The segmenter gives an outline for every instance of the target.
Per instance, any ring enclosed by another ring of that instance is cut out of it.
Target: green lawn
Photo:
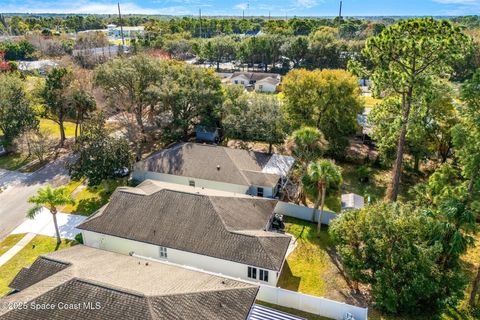
[[[292,234],[297,238],[297,246],[294,252],[290,254],[283,268],[277,286],[287,289],[312,295],[325,297],[338,301],[355,304],[351,298],[348,284],[335,265],[332,250],[332,243],[327,232],[323,230],[317,236],[316,225],[309,222],[285,216],[286,232]],[[471,286],[465,289],[465,297],[456,308],[452,308],[442,314],[438,319],[445,320],[467,320],[480,319],[480,309],[474,315],[468,309],[468,302]],[[476,266],[480,265],[480,246],[468,249],[467,254],[462,257],[464,270],[469,274],[471,284],[476,271]],[[369,306],[369,319],[376,320],[403,320],[412,319],[412,316],[398,316],[386,315]],[[475,237],[480,245],[480,234]],[[430,319],[427,317],[418,317],[415,319]]]
[[[25,155],[10,153],[9,154],[0,156],[0,169],[13,170],[17,170],[23,166],[27,164],[29,159]]]
[[[61,245],[57,249],[56,239],[52,237],[37,235],[34,239],[10,260],[7,263],[0,267],[0,296],[2,296],[9,292],[8,284],[12,281],[16,274],[23,268],[32,264],[38,256],[61,249],[73,246],[77,243],[74,241],[66,240],[62,241]]]
[[[345,295],[350,291],[347,283],[336,267],[330,255],[332,244],[327,231],[323,230],[317,235],[315,224],[302,220],[286,217],[285,220],[286,227],[285,232],[293,235],[298,239],[296,249],[288,256],[277,285],[285,289],[296,291],[311,295],[320,296],[346,302]]]
[[[0,241],[0,256],[4,254],[6,252],[11,248],[26,235],[24,234],[15,234],[7,236],[1,243]]]
[[[74,197],[76,201],[75,205],[68,205],[62,209],[62,212],[89,216],[107,203],[111,195],[117,187],[126,185],[126,179],[119,179],[117,180],[110,180],[102,182],[100,185],[96,186],[86,187],[76,194],[74,190],[78,187],[80,187],[81,182],[75,181],[70,182],[67,186],[67,190],[74,193]]]
[[[372,202],[384,199],[387,188],[391,181],[390,175],[391,171],[390,169],[383,169],[371,166],[369,168],[371,172],[369,176],[369,181],[365,183],[360,182],[358,169],[360,165],[345,163],[337,163],[342,169],[343,184],[342,189],[343,193],[356,193],[365,197],[366,202],[369,195]],[[399,200],[403,201],[410,198],[408,191],[415,182],[410,181],[411,177],[405,174],[403,176],[403,182],[400,187]]]
[[[55,136],[56,137],[60,138],[60,132],[59,125],[55,122],[51,120],[41,118],[43,119],[38,119],[40,120],[40,124],[39,125],[41,130],[45,130],[49,132],[52,132]],[[71,122],[64,122],[65,134],[67,138],[70,137],[74,137],[75,133],[75,123]]]

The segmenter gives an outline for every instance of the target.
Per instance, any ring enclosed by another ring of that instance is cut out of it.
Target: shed
[[[350,193],[348,194],[342,194],[341,198],[341,202],[342,210],[356,209],[360,209],[364,207],[364,197],[360,195],[354,193]]]

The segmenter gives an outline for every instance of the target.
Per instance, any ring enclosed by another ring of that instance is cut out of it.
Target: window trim
[[[159,257],[161,258],[168,259],[168,252],[167,247],[159,246]]]
[[[259,270],[259,280],[261,281],[268,282],[269,280],[269,272],[268,270],[260,269]]]
[[[256,267],[248,266],[247,273],[247,277],[251,279],[257,279],[257,269]]]
[[[257,196],[260,197],[264,197],[264,191],[265,191],[263,187],[259,187],[255,188],[257,189]]]

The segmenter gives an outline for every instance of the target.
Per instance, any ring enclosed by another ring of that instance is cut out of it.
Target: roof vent
[[[218,166],[216,167],[219,172],[220,169],[220,165],[216,165]]]

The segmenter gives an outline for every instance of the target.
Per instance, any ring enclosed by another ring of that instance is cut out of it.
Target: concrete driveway
[[[0,174],[0,184],[7,186],[6,190],[0,193],[0,241],[4,238],[26,219],[25,214],[31,206],[27,201],[28,198],[35,194],[38,189],[47,185],[59,186],[69,182],[69,177],[64,165],[73,158],[70,156],[64,156],[49,164],[34,173],[25,175],[17,172],[8,172],[2,171]]]

